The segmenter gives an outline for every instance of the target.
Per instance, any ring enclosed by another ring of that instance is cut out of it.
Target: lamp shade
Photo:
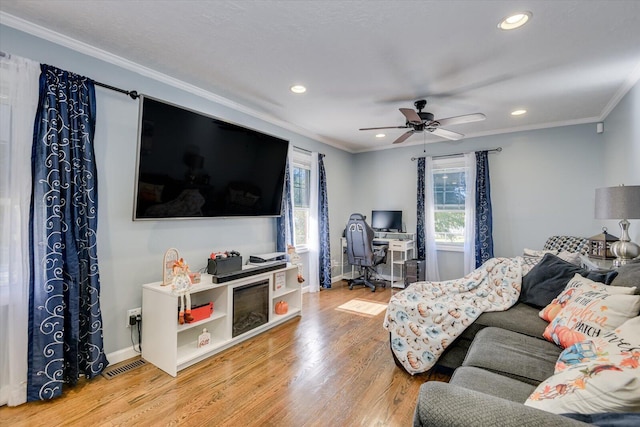
[[[640,186],[617,186],[613,187],[597,188],[595,196],[595,219],[640,219]]]

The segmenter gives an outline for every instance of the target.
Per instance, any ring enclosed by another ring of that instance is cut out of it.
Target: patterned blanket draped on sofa
[[[433,367],[444,350],[483,312],[507,310],[518,301],[523,277],[532,267],[521,257],[513,258],[492,258],[463,278],[438,282],[417,282],[391,297],[383,325],[390,333],[392,350],[398,360],[410,374],[422,373]]]

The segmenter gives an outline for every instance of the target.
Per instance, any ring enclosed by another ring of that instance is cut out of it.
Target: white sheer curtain
[[[440,281],[435,236],[435,220],[433,174],[433,161],[432,157],[426,157],[425,162],[425,184],[426,188],[425,195],[425,239],[426,275],[425,280],[430,281]]]
[[[465,221],[464,244],[464,274],[466,275],[475,269],[475,218],[476,194],[476,167],[475,152],[464,154],[466,191],[465,204]]]
[[[0,58],[0,152],[0,404],[14,406],[25,402],[28,361],[28,355],[29,255],[29,237],[28,230],[31,188],[31,152],[35,115],[38,101],[40,64],[26,59],[6,54]]]
[[[308,292],[319,292],[320,287],[319,280],[319,220],[318,216],[319,212],[319,191],[318,184],[319,180],[318,163],[318,152],[312,152],[311,157],[310,184],[309,219],[308,241],[309,253],[308,279],[309,281]]]

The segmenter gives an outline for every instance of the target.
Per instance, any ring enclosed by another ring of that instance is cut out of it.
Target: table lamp
[[[640,186],[623,186],[600,188],[596,189],[595,200],[595,215],[596,219],[621,219],[620,223],[621,233],[620,240],[611,244],[611,253],[617,257],[613,262],[613,267],[618,267],[629,263],[640,255],[640,246],[632,242],[628,232],[630,223],[627,219],[640,219]]]

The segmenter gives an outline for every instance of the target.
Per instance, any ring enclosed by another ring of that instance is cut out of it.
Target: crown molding
[[[604,108],[598,120],[599,121],[604,121],[613,110],[624,97],[640,80],[640,62],[637,65],[620,88],[618,90]]]

